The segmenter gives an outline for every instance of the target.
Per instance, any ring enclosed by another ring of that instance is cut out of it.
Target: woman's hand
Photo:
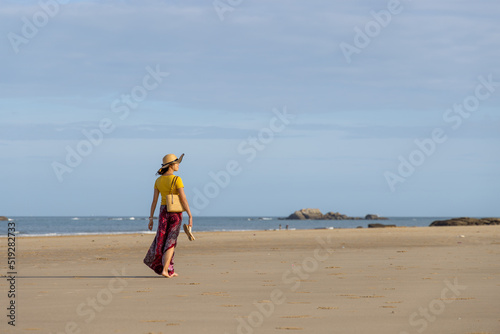
[[[193,222],[193,221],[192,217],[189,217],[189,221],[188,225],[191,229],[192,228]]]
[[[148,230],[149,229],[151,231],[153,227],[153,218],[149,218]]]

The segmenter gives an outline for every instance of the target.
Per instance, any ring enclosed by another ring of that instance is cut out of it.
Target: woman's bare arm
[[[176,189],[178,190],[180,201],[184,209],[188,215],[189,219],[189,226],[192,227],[192,215],[189,206],[184,190],[184,188],[180,188]]]
[[[157,203],[159,196],[159,190],[155,188],[154,190],[154,194],[152,202],[150,211],[149,222],[148,226],[149,230],[152,230],[153,225],[153,221],[154,213],[156,209]]]

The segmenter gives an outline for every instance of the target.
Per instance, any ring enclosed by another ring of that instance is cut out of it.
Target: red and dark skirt
[[[168,212],[166,205],[161,205],[160,208],[159,223],[155,238],[148,251],[144,259],[144,263],[158,274],[161,275],[165,262],[165,254],[168,249],[176,246],[182,222],[182,212]],[[168,268],[168,274],[171,275],[174,273],[174,257],[173,255]]]

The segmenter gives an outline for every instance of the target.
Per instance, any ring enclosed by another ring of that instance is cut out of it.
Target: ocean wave
[[[141,234],[145,234],[152,235],[157,234],[155,230],[151,231],[147,230],[145,231],[140,231],[118,232],[86,232],[64,233],[42,233],[38,234],[34,233],[23,234],[22,232],[18,232],[18,237],[47,237],[70,236],[94,236],[105,235],[120,235]],[[193,233],[216,232],[248,232],[269,231],[273,230],[266,230],[244,229],[218,229],[216,230],[204,230],[198,231],[194,230]],[[0,233],[0,237],[7,237],[7,235],[1,235]],[[182,233],[186,233],[183,230]]]
[[[88,236],[111,235],[118,235],[141,234],[154,234],[157,232],[153,231],[135,231],[131,232],[104,232],[94,233],[90,232],[68,233],[54,233],[32,234],[24,234],[20,233],[16,236],[21,237],[46,237],[69,236]],[[0,235],[0,237],[7,237],[7,235]]]

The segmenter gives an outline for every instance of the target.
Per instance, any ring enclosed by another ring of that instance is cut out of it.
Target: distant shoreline
[[[67,234],[17,234],[15,238],[43,238],[88,237],[109,237],[126,236],[155,235],[157,230],[152,231],[134,232],[121,232],[89,233]],[[210,231],[192,231],[196,234],[220,234],[262,232],[310,232],[314,231],[351,230],[361,231],[374,230],[376,229],[372,228],[342,227],[318,227],[320,228],[300,229],[292,228],[288,230],[284,228],[280,229],[252,230],[240,230]],[[482,226],[472,225],[470,226],[446,226],[435,228],[437,227],[425,226],[399,226],[391,227],[390,230],[401,229],[433,229],[471,227],[481,228]],[[7,239],[7,235],[0,235],[0,239]],[[185,233],[181,230],[181,236]],[[483,225],[488,226],[490,225]]]
[[[147,230],[147,217],[118,217],[108,216],[98,217],[94,216],[80,217],[63,216],[55,217],[24,217],[12,217],[10,221],[4,223],[0,222],[0,237],[7,237],[8,222],[14,222],[16,227],[15,237],[33,237],[106,235],[155,234],[157,226],[157,220],[152,231]],[[219,233],[249,231],[270,231],[282,229],[286,230],[288,224],[288,229],[307,230],[345,229],[369,228],[369,224],[376,222],[363,220],[278,220],[279,217],[250,217],[246,216],[234,217],[208,216],[204,217],[195,217],[193,233],[215,232]],[[436,220],[447,219],[447,217],[391,217],[384,225],[396,225],[396,227],[427,227]]]

